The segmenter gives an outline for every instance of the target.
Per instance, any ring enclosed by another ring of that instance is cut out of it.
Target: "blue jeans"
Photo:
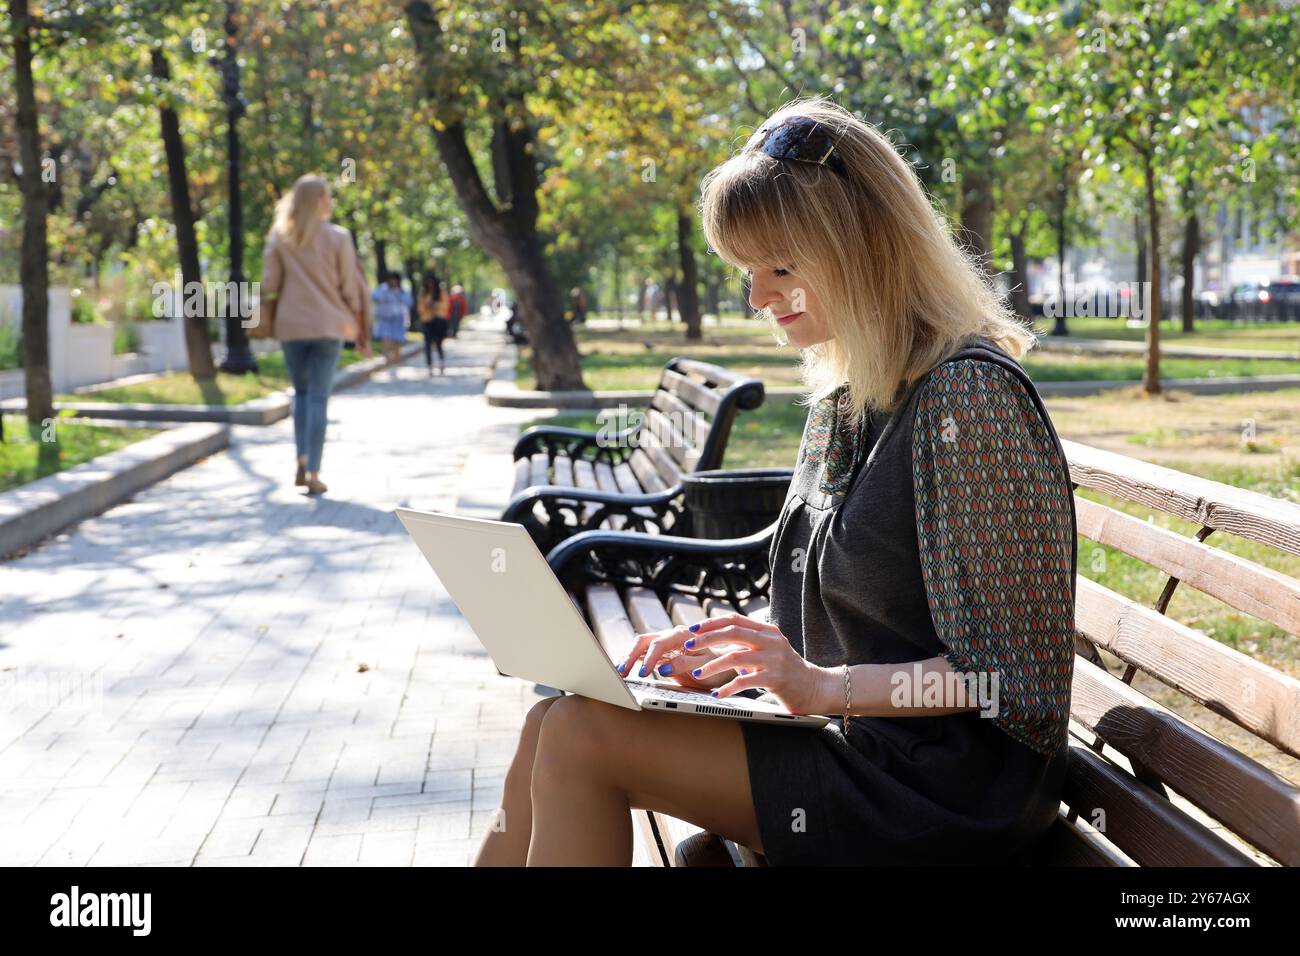
[[[317,472],[320,468],[327,423],[327,406],[342,345],[341,341],[331,338],[293,340],[282,342],[282,349],[289,374],[294,388],[293,412],[296,453],[307,458],[306,471]]]

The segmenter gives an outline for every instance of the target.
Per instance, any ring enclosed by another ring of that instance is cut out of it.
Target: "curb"
[[[228,446],[231,432],[226,424],[198,423],[176,427],[80,465],[0,493],[0,557],[6,557],[70,525],[100,513],[145,488]]]
[[[1129,355],[1136,354],[1146,355],[1145,343],[1120,340],[1094,339],[1045,335],[1039,337],[1036,348],[1048,351],[1076,351],[1103,354]],[[1161,357],[1180,358],[1276,360],[1283,361],[1300,361],[1300,353],[1244,349],[1225,349],[1168,344],[1162,341],[1160,351]]]
[[[212,422],[233,425],[267,426],[288,417],[292,409],[291,391],[285,390],[233,406],[217,406],[193,404],[121,403],[91,402],[55,402],[56,411],[71,410],[74,417],[155,422]],[[376,357],[339,370],[334,377],[333,390],[347,389],[366,381],[376,371],[384,367],[384,358]],[[24,399],[12,399],[0,403],[0,410],[11,413],[22,413],[26,408]],[[420,353],[421,343],[409,343],[403,347],[401,355],[403,360]]]

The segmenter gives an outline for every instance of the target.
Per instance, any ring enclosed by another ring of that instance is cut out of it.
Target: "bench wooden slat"
[[[1300,865],[1300,789],[1088,661],[1076,656],[1071,696],[1071,717],[1126,757],[1148,768],[1194,805],[1222,823],[1235,834],[1286,865]]]
[[[568,487],[574,486],[573,463],[571,459],[563,455],[557,455],[553,462],[553,466],[556,485]]]
[[[686,376],[666,368],[661,374],[660,387],[675,395],[690,407],[711,417],[716,416],[721,406],[721,399],[718,392],[693,381]]]
[[[647,415],[646,424],[657,445],[665,450],[679,466],[685,467],[690,444],[683,433],[676,428],[669,419],[656,409],[651,408]]]
[[[1078,532],[1093,541],[1117,549],[1167,573],[1183,582],[1240,610],[1274,624],[1291,633],[1300,633],[1300,582],[1280,573],[1095,502],[1075,497]]]
[[[1300,556],[1300,505],[1234,487],[1068,440],[1061,441],[1069,463],[1071,479],[1081,485],[1130,501],[1138,502],[1196,523],[1242,536]]]
[[[530,484],[537,486],[550,484],[548,473],[549,469],[549,461],[546,452],[536,452],[531,457]]]
[[[634,458],[639,455],[648,458],[655,472],[667,488],[674,485],[681,481],[683,473],[681,468],[652,432],[642,431],[640,445],[630,458]]]
[[[623,603],[615,587],[608,584],[596,584],[586,589],[587,616],[594,634],[612,661],[617,662],[625,658],[635,643],[635,630],[624,608]]]
[[[709,432],[709,423],[696,411],[672,393],[657,389],[651,401],[651,407],[665,413],[678,424],[693,446],[702,446],[707,440]]]
[[[616,493],[621,491],[611,465],[605,461],[596,461],[593,466],[596,483],[599,490]],[[611,515],[605,520],[609,527],[615,530],[620,530],[625,526],[626,520],[623,515]],[[584,513],[589,515],[598,506],[589,506],[584,509]]]
[[[671,622],[675,626],[688,626],[705,619],[706,615],[698,600],[691,596],[674,594],[669,597],[668,611]]]
[[[668,486],[664,484],[651,458],[642,449],[638,448],[628,456],[628,463],[640,483],[646,492],[654,493],[667,490]]]
[[[521,458],[515,461],[515,479],[511,495],[512,498],[521,492],[531,484],[531,462],[529,458]]]
[[[1084,746],[1072,743],[1063,801],[1090,823],[1096,825],[1106,838],[1141,866],[1256,866],[1250,858],[1217,837],[1208,829],[1126,772]]]
[[[627,494],[642,494],[644,490],[637,479],[634,471],[625,460],[613,466],[613,472],[620,492]]]
[[[610,463],[603,461],[596,461],[593,466],[597,487],[603,491],[618,493],[620,489]]]
[[[1044,842],[1039,851],[1042,863],[1048,866],[1112,867],[1129,865],[1115,854],[1091,833],[1069,822],[1064,815],[1058,815],[1056,822],[1050,827]]]
[[[645,633],[667,629],[674,626],[666,610],[656,594],[651,590],[640,587],[627,588],[624,601],[628,616],[638,633]]]
[[[594,490],[598,488],[597,480],[592,462],[583,458],[572,462],[575,485],[580,488]]]
[[[1300,756],[1300,682],[1276,670],[1079,575],[1076,604],[1076,626],[1089,640],[1294,756]]]

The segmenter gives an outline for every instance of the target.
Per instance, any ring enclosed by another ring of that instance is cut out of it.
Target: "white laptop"
[[[663,681],[620,677],[610,658],[522,525],[469,517],[399,508],[397,515],[495,663],[501,673],[630,709],[649,709],[794,726],[819,727],[829,722],[827,717],[792,714],[774,700],[738,696],[719,699]]]

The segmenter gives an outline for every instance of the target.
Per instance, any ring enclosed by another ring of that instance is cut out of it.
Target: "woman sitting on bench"
[[[531,709],[505,783],[501,814],[479,851],[478,865],[630,864],[633,807],[663,812],[764,853],[771,864],[986,864],[1018,861],[1056,819],[1065,769],[1074,626],[1075,514],[1066,458],[1038,393],[1017,361],[1036,340],[999,300],[977,261],[958,247],[945,220],[933,210],[911,167],[879,132],[828,100],[818,97],[784,106],[703,183],[702,224],[711,248],[750,276],[749,302],[801,356],[811,406],[791,486],[771,548],[770,622],[736,614],[642,636],[620,671],[662,675],[721,697],[763,687],[794,712],[836,716],[820,731],[627,709],[576,696],[546,699]]]

